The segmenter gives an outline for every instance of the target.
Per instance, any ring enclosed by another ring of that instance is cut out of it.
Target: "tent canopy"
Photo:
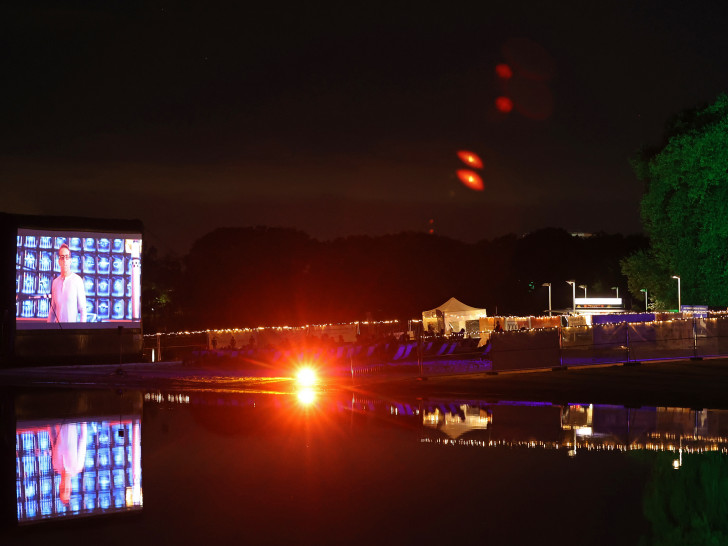
[[[461,328],[465,328],[465,322],[478,319],[486,316],[486,309],[469,306],[453,297],[441,305],[433,309],[422,312],[424,330],[428,330],[431,324],[433,329],[438,331],[444,327],[445,330],[453,330],[457,331]],[[438,313],[442,318],[443,323],[438,328]]]
[[[465,304],[453,297],[452,297],[441,305],[431,310],[423,312],[423,315],[427,313],[434,317],[439,309],[442,313],[452,314],[476,312],[482,314],[477,316],[485,316],[487,311],[483,308],[476,308]]]

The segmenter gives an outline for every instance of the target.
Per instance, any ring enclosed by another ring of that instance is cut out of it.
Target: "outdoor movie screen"
[[[29,229],[19,228],[17,234],[16,261],[16,329],[49,329],[141,327],[141,234],[132,234]]]
[[[72,421],[65,419],[18,421],[16,428],[16,484],[17,520],[20,525],[54,519],[141,511],[143,503],[141,453],[141,414],[90,417]]]

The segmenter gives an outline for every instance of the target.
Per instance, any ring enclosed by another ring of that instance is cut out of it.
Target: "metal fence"
[[[598,364],[681,358],[698,358],[728,354],[728,317],[722,317],[678,319],[659,321],[566,327],[545,330],[506,332],[493,336],[493,370],[518,370],[553,367],[580,366]]]

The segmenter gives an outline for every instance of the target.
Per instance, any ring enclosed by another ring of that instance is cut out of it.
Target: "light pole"
[[[617,291],[616,292],[616,298],[619,298],[619,290],[618,286],[614,286],[610,288]]]
[[[676,275],[671,276],[673,279],[677,279],[678,285],[678,312],[681,312],[681,277]]]
[[[640,292],[644,292],[645,294],[645,310],[647,313],[648,309],[648,293],[646,288],[644,289],[640,289]]]
[[[574,280],[569,280],[571,281],[565,281],[572,286],[572,294],[573,310],[573,314],[575,314],[575,290],[576,286]]]
[[[548,309],[549,317],[553,316],[552,315],[551,293],[551,283],[543,283],[542,286],[547,287],[548,287]]]
[[[587,296],[587,286],[585,285],[579,285],[579,288],[582,288],[584,291],[584,297],[586,300]]]

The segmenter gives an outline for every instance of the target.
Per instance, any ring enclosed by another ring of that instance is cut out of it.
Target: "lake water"
[[[674,408],[628,408],[577,401],[571,405],[463,399],[384,400],[368,394],[306,392],[290,394],[182,391],[30,390],[6,390],[3,399],[4,438],[15,436],[15,453],[8,439],[3,448],[3,495],[7,523],[0,537],[1,544],[81,543],[96,544],[630,544],[726,544],[728,521],[728,412]]]

